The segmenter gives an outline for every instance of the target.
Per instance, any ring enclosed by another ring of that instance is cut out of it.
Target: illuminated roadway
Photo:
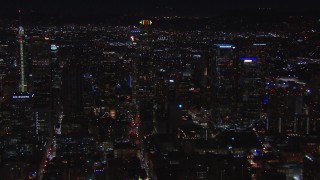
[[[54,130],[52,128],[49,129],[51,129],[49,137],[49,141],[48,139],[46,146],[45,144],[45,152],[39,166],[38,173],[38,180],[42,180],[45,173],[45,171],[47,164],[51,159],[52,155],[53,156],[55,149],[56,151],[56,145],[55,147],[56,142],[54,134]],[[52,123],[49,123],[51,128],[52,125]]]
[[[51,148],[54,141],[53,138],[50,138],[50,139],[46,145],[45,148],[45,153],[40,163],[39,169],[38,172],[38,179],[41,180],[42,180],[43,176],[45,172],[45,169],[47,165],[49,157],[50,157],[53,152],[53,149]]]
[[[149,179],[153,180],[157,180],[157,178],[153,169],[152,166],[150,168],[150,162],[148,157],[148,153],[146,152],[145,151],[143,139],[143,137],[141,134],[141,129],[139,129],[138,132],[138,142],[136,142],[136,145],[140,147],[140,154],[139,159],[140,157],[141,165],[142,169],[145,169],[146,174]],[[139,116],[140,118],[139,110],[139,106],[135,103],[133,106],[133,110],[134,108],[136,113],[137,112],[135,116],[136,117],[134,121],[137,123],[138,122],[140,122]]]

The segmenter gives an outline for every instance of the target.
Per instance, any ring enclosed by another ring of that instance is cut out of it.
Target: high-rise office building
[[[267,82],[267,89],[268,97],[267,101],[268,105],[267,116],[266,129],[271,132],[278,133],[293,133],[310,134],[310,122],[309,111],[305,104],[306,90],[307,92],[306,84],[294,78],[279,78],[274,82]]]
[[[84,89],[83,66],[75,62],[71,63],[73,64],[68,64],[63,67],[62,78],[62,89],[61,93],[62,93],[63,118],[61,126],[61,130],[62,134],[84,133],[87,131],[86,122],[84,122],[84,115],[83,117],[84,112],[83,93]]]
[[[81,114],[81,113],[83,109],[83,96],[82,98],[83,90],[83,68],[81,64],[68,64],[63,68],[62,79],[62,93],[63,109],[63,113],[68,116],[69,115]]]
[[[33,36],[29,38],[27,49],[28,47],[28,57],[32,65],[31,68],[31,82],[30,90],[34,93],[33,102],[33,107],[34,117],[36,129],[36,134],[48,135],[51,130],[51,116],[52,104],[51,100],[52,88],[51,58],[49,39],[43,37],[37,36]]]
[[[260,118],[262,111],[263,96],[264,88],[263,76],[262,61],[264,60],[254,57],[240,57],[239,70],[238,91],[238,108],[239,118],[243,121],[247,122],[251,122]]]
[[[19,93],[14,93],[12,96],[12,113],[13,117],[12,120],[13,132],[17,135],[30,135],[28,136],[34,135],[35,129],[35,124],[32,117],[33,113],[32,112],[32,101],[33,95],[27,92],[22,93],[18,92]]]
[[[212,103],[212,114],[215,121],[225,122],[231,119],[233,115],[236,110],[236,99],[237,101],[236,92],[236,60],[237,60],[234,46],[230,44],[215,44],[213,48],[213,56],[211,62],[210,61],[211,66],[210,70],[211,78]]]
[[[32,64],[31,70],[32,76],[32,87],[31,85],[32,90],[35,94],[35,98],[43,98],[45,99],[41,102],[37,102],[35,103],[40,103],[39,106],[49,106],[49,101],[48,97],[50,93],[52,84],[51,83],[51,56],[49,40],[42,37],[36,36],[34,36],[29,39],[28,47],[28,51],[30,53],[28,54]]]

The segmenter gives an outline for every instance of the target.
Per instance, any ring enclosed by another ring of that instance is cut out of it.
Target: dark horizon
[[[0,6],[0,16],[5,17],[11,17],[15,16],[18,10],[21,9],[28,14],[35,14],[40,16],[73,17],[87,17],[110,16],[121,16],[125,15],[130,16],[134,15],[137,16],[172,16],[176,15],[181,16],[214,16],[225,13],[226,14],[232,12],[244,12],[261,8],[262,9],[270,9],[282,12],[318,13],[320,3],[315,0],[311,0],[300,2],[291,2],[287,0],[281,2],[273,1],[263,1],[259,2],[250,0],[240,2],[235,0],[227,1],[229,2],[219,1],[214,2],[207,0],[194,1],[188,0],[186,1],[178,0],[171,2],[168,0],[161,1],[157,0],[152,2],[147,0],[135,1],[122,0],[113,2],[98,0],[91,2],[87,0],[83,1],[77,1],[73,0],[65,1],[60,0],[50,1],[31,0],[27,1],[17,0],[13,1],[2,2],[2,6]]]

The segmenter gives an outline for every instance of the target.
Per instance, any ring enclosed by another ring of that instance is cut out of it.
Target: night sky
[[[29,12],[41,14],[62,15],[89,16],[93,15],[114,14],[138,14],[143,15],[147,14],[156,15],[175,15],[173,14],[182,15],[208,15],[227,10],[238,9],[263,8],[269,7],[284,10],[304,10],[320,9],[318,0],[291,1],[287,0],[264,0],[260,1],[254,0],[170,0],[118,0],[114,1],[106,0],[30,0],[1,0],[0,9],[1,15],[8,14],[14,14],[16,10],[22,8],[25,12]]]

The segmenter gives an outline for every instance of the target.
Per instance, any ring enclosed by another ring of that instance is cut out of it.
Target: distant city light
[[[129,75],[128,80],[128,85],[131,89],[132,87],[132,79],[131,75]]]
[[[297,176],[294,176],[293,179],[295,180],[299,180],[301,179]]]
[[[268,44],[264,43],[256,43],[252,45],[256,46],[266,46]]]
[[[244,57],[239,60],[241,60],[245,62],[245,63],[249,63],[257,60],[257,58],[253,57]]]
[[[313,162],[314,161],[314,157],[310,155],[305,155],[306,158]]]
[[[134,36],[132,36],[130,37],[131,41],[134,41],[134,39],[135,41]]]
[[[141,32],[140,29],[134,29],[136,30],[132,30],[129,32],[134,33],[140,33]]]
[[[58,50],[57,49],[57,46],[53,44],[51,46],[51,50],[54,51]]]
[[[15,95],[11,97],[14,99],[28,99],[32,97],[28,95],[23,95],[15,96]]]
[[[117,118],[116,117],[116,111],[113,109],[111,109],[110,112],[110,117],[113,119]]]
[[[215,46],[218,46],[220,48],[233,48],[234,46],[230,44],[215,44]]]

